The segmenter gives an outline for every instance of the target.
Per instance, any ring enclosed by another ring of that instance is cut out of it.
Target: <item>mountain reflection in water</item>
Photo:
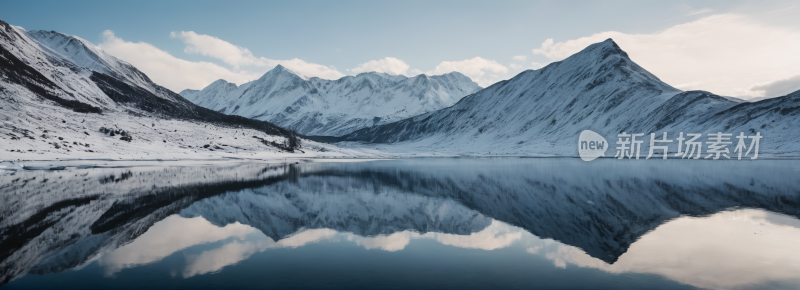
[[[332,288],[416,287],[421,288],[664,288],[756,289],[766,287],[800,288],[800,185],[798,161],[692,161],[678,160],[634,161],[598,160],[589,164],[576,159],[430,159],[279,165],[251,163],[198,166],[102,168],[71,168],[61,171],[6,171],[0,175],[0,277],[7,288],[53,287],[59,278],[79,287],[192,287],[194,281],[211,277],[219,287],[254,286]],[[149,271],[168,276],[125,284],[121,281]],[[265,271],[248,276],[254,266]],[[91,276],[77,281],[75,275]]]

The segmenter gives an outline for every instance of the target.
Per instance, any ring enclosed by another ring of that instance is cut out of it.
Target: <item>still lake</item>
[[[800,160],[713,161],[699,160],[628,160],[602,159],[587,163],[575,158],[437,158],[415,159],[274,164],[252,162],[116,164],[111,161],[100,166],[68,165],[61,170],[47,170],[50,166],[0,172],[0,284],[3,289],[243,289],[247,288],[338,289],[400,288],[413,289],[800,289]]]

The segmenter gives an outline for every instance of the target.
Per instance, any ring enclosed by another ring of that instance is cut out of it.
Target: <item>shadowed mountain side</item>
[[[155,90],[164,95],[169,95],[172,100],[162,98],[142,88],[133,86],[101,73],[93,72],[91,78],[104,93],[118,104],[131,106],[161,118],[172,118],[203,122],[236,128],[248,128],[257,130],[271,135],[286,136],[293,135],[290,131],[265,121],[250,119],[234,115],[228,115],[198,106],[188,101],[179,95],[159,86],[155,86]]]

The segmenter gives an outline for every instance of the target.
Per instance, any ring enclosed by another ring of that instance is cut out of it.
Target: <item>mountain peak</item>
[[[610,38],[600,42],[592,44],[580,51],[555,64],[550,70],[554,69],[558,67],[557,71],[552,71],[547,73],[569,74],[573,74],[575,70],[579,70],[589,73],[596,74],[597,77],[608,74],[612,70],[624,76],[632,76],[632,80],[648,82],[652,82],[666,91],[676,91],[678,90],[664,83],[657,77],[634,62],[625,51],[621,49],[613,39]],[[606,82],[597,79],[597,85]],[[593,87],[596,85],[591,85],[588,87]]]
[[[620,48],[620,46],[611,38],[609,38],[604,41],[591,45],[582,51],[595,51],[600,52],[599,56],[604,59],[611,55],[619,55],[625,58],[629,58],[628,54]]]
[[[80,37],[59,32],[50,30],[51,31],[41,30],[33,30],[31,31],[27,31],[27,34],[42,43],[55,50],[59,51],[63,56],[66,52],[59,49],[72,43],[75,45],[79,46],[87,53],[98,55],[98,57],[102,57],[98,47],[90,42]],[[65,54],[69,56],[69,53]]]
[[[281,75],[290,74],[298,77],[304,80],[309,80],[309,78],[301,74],[291,70],[280,64],[277,65],[277,66],[268,72],[266,73],[268,74],[272,73],[277,75]]]
[[[450,75],[459,77],[463,77],[468,78],[467,76],[457,71],[453,71],[445,74],[442,75]]]
[[[219,80],[213,82],[201,90],[204,90],[202,91],[214,90],[231,91],[236,89],[239,87],[235,84],[229,82],[223,79],[219,79]]]
[[[192,89],[185,89],[178,94],[184,97],[189,94],[194,94],[200,92],[200,90]]]
[[[223,79],[219,79],[219,80],[213,82],[208,86],[215,85],[224,85],[233,84]]]

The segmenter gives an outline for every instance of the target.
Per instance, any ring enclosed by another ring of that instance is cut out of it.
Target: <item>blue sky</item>
[[[199,89],[216,79],[223,78],[239,84],[256,78],[277,64],[282,64],[304,75],[332,78],[373,70],[412,76],[419,73],[439,74],[455,70],[466,74],[484,86],[511,77],[525,69],[534,69],[558,60],[603,37],[612,37],[638,63],[672,85],[684,89],[704,89],[719,94],[743,97],[772,97],[800,85],[800,10],[794,1],[421,1],[124,1],[4,1],[0,19],[29,30],[53,30],[78,36],[98,45],[110,53],[137,66],[157,82],[177,91],[187,88]]]

